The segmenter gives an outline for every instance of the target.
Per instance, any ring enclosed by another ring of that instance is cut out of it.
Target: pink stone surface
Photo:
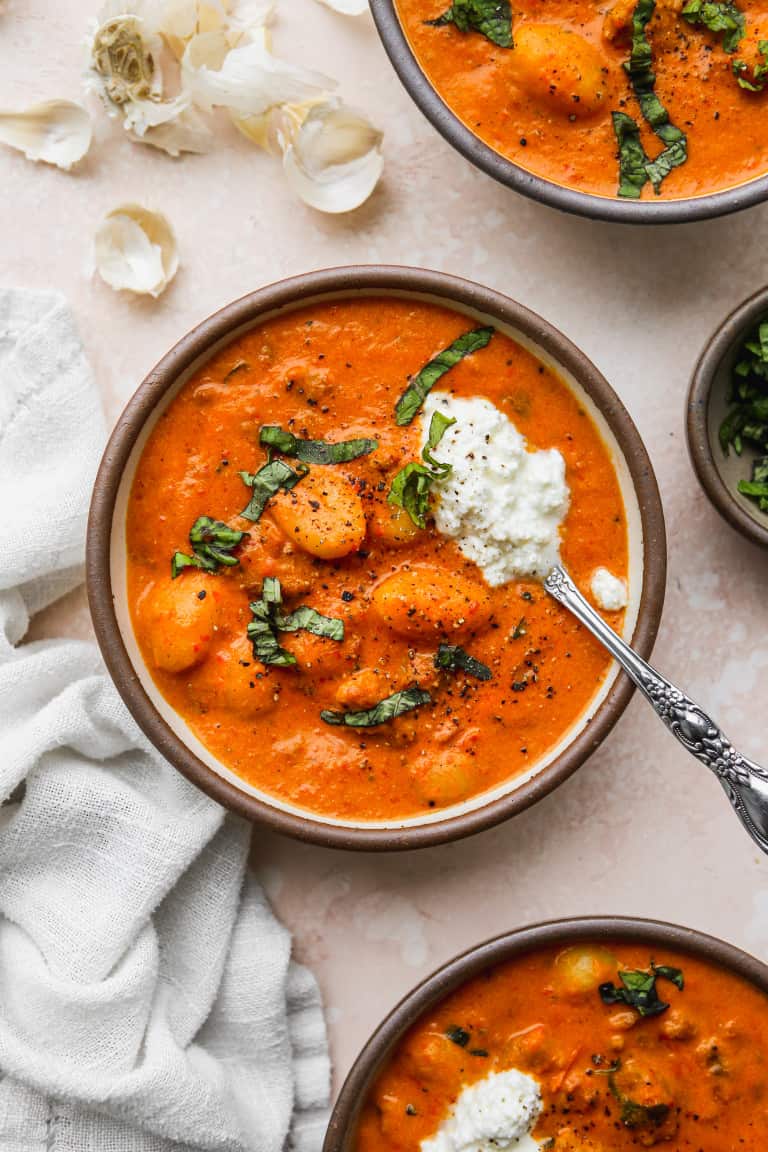
[[[81,169],[68,175],[0,150],[0,260],[4,284],[59,288],[72,303],[111,421],[156,360],[194,324],[238,295],[292,273],[351,262],[407,263],[451,271],[502,290],[547,317],[581,346],[614,384],[646,440],[659,478],[668,522],[670,561],[667,603],[654,661],[716,716],[743,752],[768,763],[764,703],[768,648],[768,557],[719,520],[698,487],[686,455],[683,421],[686,385],[702,344],[726,312],[764,283],[768,209],[757,208],[732,219],[676,227],[635,229],[571,218],[527,201],[475,171],[433,131],[400,87],[368,18],[344,19],[311,0],[281,0],[274,38],[279,53],[338,77],[342,95],[367,111],[386,132],[386,177],[369,204],[346,218],[325,218],[291,200],[276,160],[254,149],[223,120],[213,154],[176,160],[131,144],[95,106],[96,143]],[[768,864],[742,832],[715,780],[671,739],[643,702],[637,698],[598,754],[556,793],[511,823],[469,841],[417,854],[370,857],[319,850],[255,830],[253,859],[280,914],[295,933],[297,953],[316,970],[326,997],[338,1083],[376,1023],[414,983],[452,955],[493,934],[536,920],[581,913],[624,913],[658,917],[705,929],[768,958]],[[84,36],[96,6],[80,0],[7,0],[0,18],[0,107],[19,107],[44,98],[79,98]],[[167,213],[178,234],[182,269],[169,291],[157,302],[117,295],[89,273],[91,239],[102,214],[131,199]],[[78,591],[34,623],[35,635],[90,634],[85,597]]]

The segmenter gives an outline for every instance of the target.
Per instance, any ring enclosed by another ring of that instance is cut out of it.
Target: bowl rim
[[[741,335],[762,315],[768,315],[768,287],[759,290],[742,302],[723,320],[706,342],[692,374],[688,392],[686,414],[686,434],[690,459],[700,483],[711,503],[726,521],[746,538],[763,547],[768,547],[768,519],[765,526],[743,508],[722,476],[714,458],[709,436],[708,417],[713,384],[721,364]]]
[[[328,294],[391,291],[436,298],[447,307],[460,307],[491,315],[512,326],[553,358],[554,362],[578,381],[602,413],[624,457],[638,503],[643,539],[643,583],[632,644],[642,657],[649,658],[659,626],[666,582],[666,534],[660,495],[649,456],[630,415],[600,372],[558,329],[509,297],[474,283],[444,273],[409,267],[372,265],[331,268],[295,276],[261,288],[221,308],[188,332],[151,370],[127,404],[106,446],[95,482],[89,514],[86,553],[86,586],[95,633],[108,669],[125,704],[149,740],[179,771],[220,804],[275,831],[326,847],[372,851],[404,850],[431,846],[463,838],[500,823],[535,803],[577,770],[615,726],[635,688],[621,671],[590,719],[555,759],[517,789],[474,809],[434,823],[390,828],[371,828],[332,824],[279,809],[241,790],[205,765],[170,728],[146,693],[124,645],[115,610],[110,567],[113,510],[125,466],[144,424],[182,372],[230,333],[275,310]]]
[[[688,953],[721,966],[748,981],[768,995],[768,966],[748,953],[717,937],[672,923],[637,917],[615,916],[582,916],[544,921],[511,930],[470,948],[447,962],[419,983],[398,1002],[372,1034],[356,1058],[343,1084],[332,1111],[322,1152],[348,1152],[358,1116],[373,1080],[402,1036],[419,1018],[461,985],[490,968],[530,951],[555,945],[565,946],[585,940],[627,943],[649,943],[656,947],[664,946]]]
[[[596,220],[629,224],[662,224],[685,223],[727,215],[761,203],[768,197],[768,173],[736,186],[702,196],[658,201],[627,200],[599,196],[566,187],[531,172],[505,157],[483,141],[456,116],[427,78],[414,54],[397,13],[395,0],[369,0],[373,18],[387,55],[406,90],[425,116],[447,141],[472,164],[501,183],[530,198],[554,208]]]

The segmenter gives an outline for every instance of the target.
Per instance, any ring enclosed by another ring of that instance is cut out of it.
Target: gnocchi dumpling
[[[362,502],[355,488],[345,476],[332,467],[314,467],[292,490],[279,492],[273,499],[270,506],[273,517],[287,538],[302,550],[322,559],[337,559],[356,551],[361,547],[366,534],[366,524]]]
[[[227,646],[211,654],[196,678],[193,689],[195,697],[206,707],[220,707],[238,716],[251,717],[268,711],[274,707],[276,702],[276,681],[253,656],[252,648],[246,636],[242,634]]]
[[[150,639],[151,656],[156,667],[169,672],[181,672],[201,663],[208,654],[219,616],[218,599],[211,577],[190,571],[182,574],[177,580],[162,583],[151,592],[144,608]]]
[[[415,565],[400,570],[380,581],[373,590],[372,602],[377,615],[394,631],[404,635],[448,634],[476,629],[486,625],[491,611],[490,598],[485,588],[480,584],[460,575],[427,565]]]
[[[560,952],[555,961],[555,985],[562,994],[578,995],[594,993],[601,984],[615,979],[618,965],[616,958],[608,949],[595,945],[575,945]]]
[[[554,24],[525,23],[516,31],[512,62],[514,73],[521,88],[545,108],[554,110],[565,116],[580,118],[591,116],[609,107],[608,74],[607,62],[600,49],[579,34]]]

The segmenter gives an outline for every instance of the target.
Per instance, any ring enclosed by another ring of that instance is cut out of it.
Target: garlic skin
[[[183,107],[180,111],[174,110],[173,116],[161,122],[149,125],[145,123],[141,131],[129,130],[129,136],[134,142],[151,146],[166,152],[170,156],[178,158],[183,152],[201,154],[209,152],[213,146],[214,136],[205,119],[193,106]]]
[[[97,230],[94,242],[94,256],[96,269],[103,280],[114,289],[158,297],[173,279],[178,268],[178,252],[176,238],[168,221],[164,216],[134,204],[124,204],[115,209],[106,216]]]
[[[38,103],[22,111],[0,110],[0,142],[20,151],[30,160],[47,163],[67,171],[88,153],[92,139],[92,123],[87,111],[77,103],[60,100]]]
[[[198,107],[208,110],[218,106],[225,107],[240,117],[260,115],[274,105],[305,100],[335,87],[335,82],[326,77],[292,65],[273,56],[269,48],[269,33],[263,26],[253,30],[249,38],[231,48],[223,31],[204,33],[194,36],[186,47],[181,66],[183,88]]]
[[[242,133],[267,151],[282,153],[286,179],[293,192],[310,207],[331,214],[340,214],[359,208],[372,194],[383,172],[382,135],[363,114],[333,98],[325,98],[272,108],[264,116],[235,119],[236,125]]]
[[[340,14],[352,16],[360,16],[369,11],[369,7],[368,0],[319,0],[323,5]]]

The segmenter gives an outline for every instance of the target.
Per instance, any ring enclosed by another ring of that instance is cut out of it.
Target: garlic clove
[[[175,57],[180,60],[188,43],[194,35],[220,30],[226,27],[228,15],[228,5],[220,0],[167,0],[159,6],[158,29]]]
[[[383,171],[382,134],[360,113],[337,101],[332,100],[310,107],[301,125],[286,144],[283,160],[286,177],[292,190],[309,206],[327,213],[338,214],[354,210],[367,200],[375,188]]]
[[[168,221],[164,216],[135,204],[126,204],[118,207],[105,217],[96,233],[94,244],[94,253],[96,269],[103,280],[115,290],[124,290],[158,297],[173,279],[178,268],[178,254],[176,238]]]
[[[197,106],[209,110],[216,106],[226,106],[239,117],[261,115],[273,106],[289,102],[299,102],[335,87],[335,82],[321,75],[296,67],[272,55],[269,49],[269,37],[266,27],[253,29],[252,38],[231,48],[223,31],[204,33],[193,37],[188,44],[182,60],[182,86]]]
[[[319,0],[322,4],[336,12],[344,15],[359,16],[369,11],[369,7],[368,0]]]
[[[179,157],[183,152],[201,154],[209,152],[213,145],[214,136],[203,116],[193,107],[186,107],[166,121],[144,126],[141,132],[129,129],[129,136],[134,142],[148,145],[161,150],[174,157]]]
[[[83,107],[76,103],[60,100],[53,100],[34,105],[22,111],[0,111],[0,141],[24,153],[28,159],[54,165],[67,171],[87,153],[92,139],[92,125],[89,115]]]

